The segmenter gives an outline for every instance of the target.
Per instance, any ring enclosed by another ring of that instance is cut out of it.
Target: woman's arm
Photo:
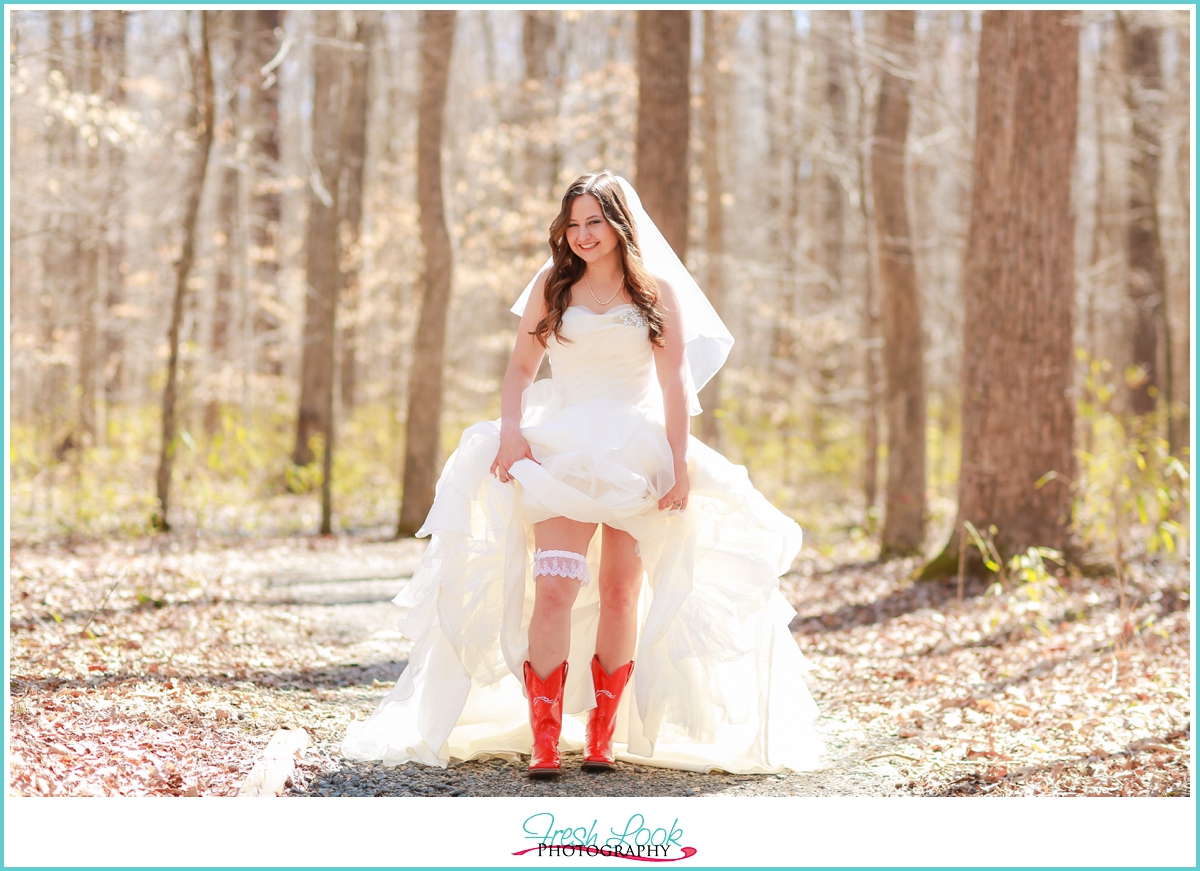
[[[690,489],[687,471],[687,453],[690,423],[686,393],[686,365],[684,331],[679,300],[673,288],[664,279],[657,279],[661,308],[664,319],[664,346],[654,346],[655,363],[664,401],[664,420],[666,436],[672,452],[675,480],[675,485],[659,500],[658,509],[686,508]]]
[[[513,352],[504,376],[501,395],[501,441],[497,456],[490,470],[502,483],[511,480],[508,471],[512,464],[523,458],[534,459],[528,444],[520,432],[522,395],[535,378],[545,353],[545,347],[531,334],[546,313],[544,293],[545,270],[537,278],[521,319]]]

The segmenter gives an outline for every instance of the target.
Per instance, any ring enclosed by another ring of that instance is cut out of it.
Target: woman
[[[611,770],[617,759],[700,771],[765,772],[813,767],[821,748],[810,723],[817,712],[802,679],[805,663],[786,626],[794,613],[778,591],[778,576],[787,570],[801,545],[800,528],[767,503],[738,468],[688,434],[688,416],[699,412],[696,393],[727,357],[733,339],[646,213],[628,183],[607,171],[583,175],[570,186],[549,232],[552,256],[513,308],[522,320],[502,390],[502,418],[470,427],[443,470],[433,507],[420,534],[433,536],[421,566],[396,602],[407,610],[400,630],[415,640],[408,668],[368,722],[352,724],[341,750],[349,758],[442,765],[482,756],[530,754],[530,777],[555,777],[561,770],[561,750],[583,749],[585,770]],[[554,378],[532,381],[546,352],[551,356]]]

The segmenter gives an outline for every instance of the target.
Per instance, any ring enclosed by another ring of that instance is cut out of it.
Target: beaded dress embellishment
[[[630,308],[624,310],[616,316],[617,322],[630,326],[642,328],[647,326],[647,322],[641,311],[636,308]]]

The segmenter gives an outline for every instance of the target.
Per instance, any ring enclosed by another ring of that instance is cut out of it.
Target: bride
[[[414,641],[408,667],[368,721],[352,723],[341,750],[350,759],[441,765],[487,756],[530,755],[530,777],[558,777],[562,752],[582,751],[585,771],[612,770],[617,760],[697,771],[768,772],[814,768],[821,746],[811,723],[818,713],[801,676],[807,666],[787,627],[794,614],[777,585],[801,547],[801,530],[752,487],[744,471],[688,434],[689,415],[698,413],[697,391],[722,365],[734,340],[624,180],[606,171],[582,175],[568,189],[549,232],[552,255],[512,309],[522,320],[501,393],[502,418],[469,427],[441,473],[434,505],[420,533],[432,537],[420,567],[396,601],[404,610],[399,629]],[[550,355],[554,377],[533,382],[545,353]]]

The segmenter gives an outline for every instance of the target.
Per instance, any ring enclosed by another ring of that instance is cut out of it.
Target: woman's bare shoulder
[[[651,276],[657,286],[660,298],[671,304],[677,297],[675,289],[667,278],[657,273],[652,273]]]

